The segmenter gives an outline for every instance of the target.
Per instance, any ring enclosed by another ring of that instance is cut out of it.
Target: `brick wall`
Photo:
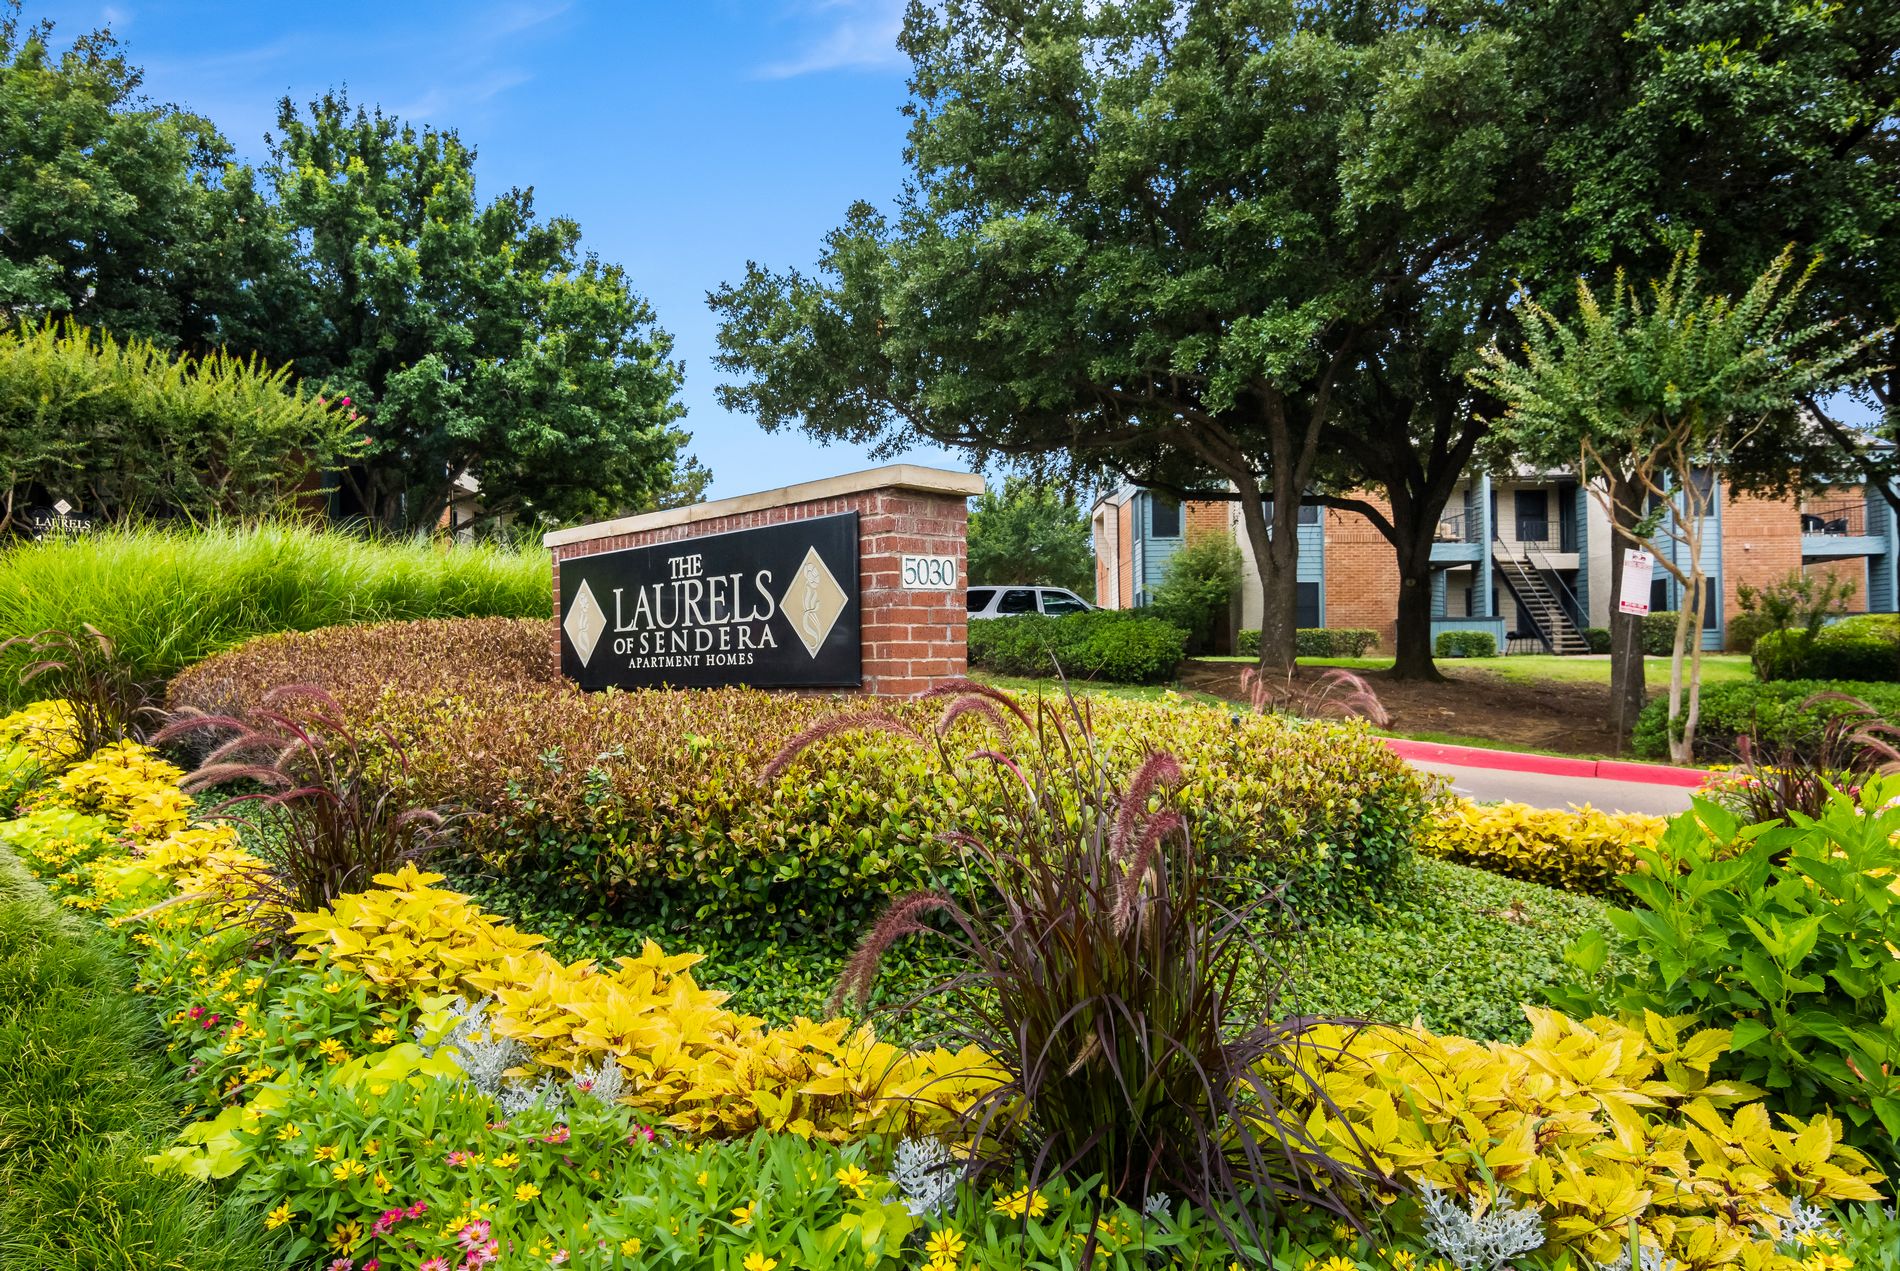
[[[1116,506],[1118,555],[1117,566],[1119,573],[1120,594],[1119,606],[1124,609],[1133,607],[1135,594],[1133,536],[1133,500]]]
[[[1354,512],[1326,508],[1323,512],[1326,547],[1324,558],[1324,619],[1327,627],[1372,629],[1378,633],[1381,649],[1390,652],[1395,646],[1397,598],[1399,579],[1396,557],[1390,544],[1368,519]],[[1356,495],[1389,515],[1389,508],[1385,501],[1363,490]]]
[[[1864,557],[1848,557],[1816,561],[1803,566],[1803,573],[1809,576],[1831,576],[1848,580],[1854,587],[1854,594],[1847,600],[1844,611],[1848,613],[1866,613],[1868,609],[1868,559]]]
[[[1726,622],[1741,613],[1736,590],[1743,583],[1758,588],[1802,571],[1800,524],[1798,511],[1791,501],[1745,495],[1724,501],[1721,511],[1723,592],[1722,613]]]
[[[858,511],[863,692],[906,697],[966,672],[967,611],[962,588],[942,591],[906,590],[901,586],[901,555],[912,554],[955,556],[958,578],[966,578],[967,501],[963,496],[884,487],[625,533],[617,533],[551,545],[556,620],[551,625],[551,647],[557,668],[561,655],[559,562],[570,558]]]
[[[1227,502],[1191,501],[1184,505],[1184,543],[1193,544],[1214,535],[1231,536],[1230,520]]]

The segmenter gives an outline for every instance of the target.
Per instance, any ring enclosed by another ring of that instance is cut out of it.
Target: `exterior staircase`
[[[1589,652],[1588,641],[1541,569],[1535,568],[1521,547],[1498,540],[1494,542],[1493,558],[1500,575],[1550,652],[1561,655],[1580,654]]]

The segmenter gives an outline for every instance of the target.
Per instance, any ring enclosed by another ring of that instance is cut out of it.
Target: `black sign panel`
[[[858,687],[861,683],[858,513],[848,513],[564,560],[560,564],[562,672],[587,689],[653,687]]]

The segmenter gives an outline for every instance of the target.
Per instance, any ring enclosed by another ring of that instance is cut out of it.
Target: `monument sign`
[[[861,681],[858,582],[858,513],[845,513],[561,560],[560,593],[565,601],[562,671],[585,688],[698,687],[744,684],[760,687],[858,687]]]

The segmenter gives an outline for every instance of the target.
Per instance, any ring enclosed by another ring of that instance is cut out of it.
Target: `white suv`
[[[1090,611],[1096,607],[1064,588],[1033,586],[1012,587],[972,587],[966,592],[969,619],[985,619],[1038,613],[1054,616]]]

